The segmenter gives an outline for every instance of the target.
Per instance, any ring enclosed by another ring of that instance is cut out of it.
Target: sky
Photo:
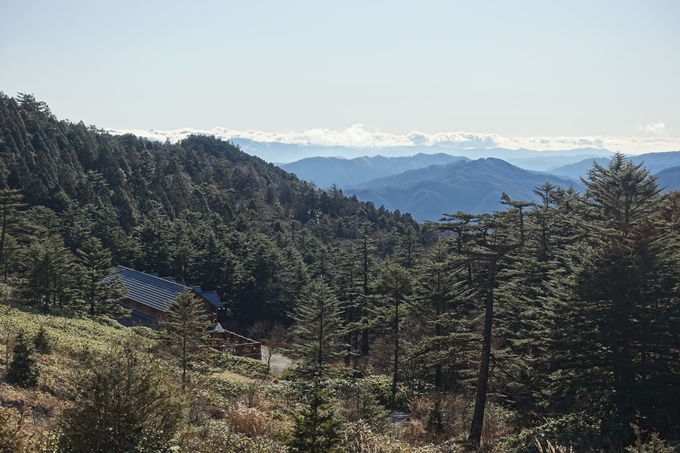
[[[630,153],[680,149],[680,4],[677,0],[502,1],[265,1],[64,1],[0,0],[0,91],[12,96],[18,92],[31,93],[48,104],[58,117],[119,131],[167,131],[224,129],[246,136],[278,137],[285,142],[301,137],[335,145],[363,137],[358,146],[369,146],[381,137],[439,137],[444,136],[496,137],[494,146],[528,144],[536,149],[558,149],[566,143],[613,147]]]

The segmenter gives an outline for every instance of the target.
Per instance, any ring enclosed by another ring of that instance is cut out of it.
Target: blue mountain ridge
[[[643,164],[653,175],[671,167],[680,166],[680,151],[670,151],[666,152],[649,153],[638,155],[626,156],[637,164]],[[587,172],[592,168],[593,160],[601,165],[605,166],[610,162],[608,158],[590,158],[577,162],[548,170],[548,173],[556,175],[565,176],[576,179],[587,177]]]
[[[582,185],[578,181],[545,173],[527,171],[495,157],[470,161],[462,161],[407,171],[401,174],[373,180],[354,188],[342,189],[346,195],[355,195],[361,200],[373,202],[377,206],[384,205],[387,209],[408,212],[419,221],[439,219],[443,213],[453,213],[460,211],[475,213],[489,212],[503,208],[500,202],[503,191],[513,199],[532,201],[538,201],[538,196],[532,192],[534,188],[547,182],[567,188],[571,186],[577,189],[582,189]]]
[[[319,187],[326,189],[335,184],[340,187],[351,187],[376,178],[402,173],[409,170],[434,165],[439,165],[468,160],[466,157],[454,156],[442,153],[434,154],[426,154],[420,153],[413,156],[397,157],[388,157],[380,156],[346,159],[335,157],[317,157],[307,158],[288,164],[279,165],[285,170],[294,173],[303,179],[314,183]]]

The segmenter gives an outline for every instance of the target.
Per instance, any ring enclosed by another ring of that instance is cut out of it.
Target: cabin
[[[202,300],[207,313],[212,313],[221,308],[222,304],[215,291],[204,291],[198,286],[191,287],[182,282],[177,282],[170,277],[160,277],[155,273],[146,273],[122,266],[116,266],[116,273],[120,279],[126,291],[125,297],[119,302],[124,306],[132,310],[131,318],[123,323],[130,325],[143,325],[154,328],[158,328],[158,323],[162,320],[164,314],[182,291],[189,290]]]
[[[123,324],[128,326],[141,325],[157,329],[164,315],[179,294],[183,291],[189,290],[198,298],[202,300],[206,313],[210,314],[213,322],[211,333],[213,340],[213,347],[219,350],[237,355],[260,359],[260,343],[224,329],[217,321],[217,311],[224,308],[216,291],[203,291],[200,286],[188,286],[183,282],[178,282],[170,277],[161,277],[156,273],[146,273],[118,265],[116,269],[116,274],[120,279],[126,291],[124,298],[119,302],[131,311],[131,317],[118,320]]]
[[[219,322],[214,322],[211,329],[211,333],[213,340],[213,347],[218,350],[239,356],[253,358],[259,360],[261,359],[261,343],[242,336],[224,329]]]

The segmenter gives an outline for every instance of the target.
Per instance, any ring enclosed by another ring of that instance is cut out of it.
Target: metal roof
[[[149,274],[118,265],[115,270],[127,291],[125,297],[140,303],[162,311],[167,311],[171,303],[175,300],[177,295],[188,288],[186,286],[176,283],[170,278],[159,278],[157,274]],[[216,292],[212,291],[208,292],[201,292],[199,286],[199,291],[192,289],[194,293],[204,298],[217,308],[221,308],[222,305]]]
[[[222,308],[222,304],[219,298],[219,297],[215,291],[204,291],[200,293],[199,293],[202,297],[209,301],[210,303],[218,308]]]
[[[216,322],[212,325],[211,330],[217,333],[222,333],[226,331],[224,329],[219,322]]]

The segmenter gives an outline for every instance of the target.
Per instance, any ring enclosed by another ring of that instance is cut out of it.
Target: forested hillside
[[[0,311],[6,384],[0,385],[0,403],[16,408],[0,411],[0,439],[30,439],[21,400],[26,401],[45,447],[22,451],[181,451],[403,453],[593,451],[671,452],[680,438],[680,192],[664,193],[647,170],[617,153],[606,166],[593,165],[582,192],[539,182],[532,193],[538,202],[516,200],[502,192],[500,210],[487,213],[442,213],[442,220],[419,226],[408,214],[392,213],[344,196],[338,188],[323,192],[225,142],[208,137],[191,137],[173,146],[126,136],[114,137],[92,127],[56,120],[45,105],[24,94],[17,100],[1,95],[0,136],[2,227],[0,231],[1,303],[14,306]],[[218,291],[228,308],[221,316],[228,326],[263,340],[269,351],[281,352],[299,361],[277,377],[262,363],[207,352],[207,320],[201,321],[201,307],[170,315],[160,334],[141,328],[102,327],[115,314],[116,287],[101,284],[114,263],[163,274]],[[190,340],[198,345],[190,357],[168,352],[168,345],[182,335],[181,320],[194,319]],[[60,338],[54,353],[39,353],[50,338]],[[79,350],[77,329],[83,329],[83,350]]]
[[[42,293],[65,310],[77,310],[78,291],[65,292],[67,287],[76,284],[71,267],[78,262],[78,250],[84,250],[87,239],[94,236],[111,255],[111,263],[173,277],[218,293],[229,309],[222,317],[234,329],[244,332],[257,320],[288,323],[293,303],[308,280],[321,275],[333,275],[341,260],[357,260],[347,245],[362,232],[375,241],[379,257],[394,253],[400,235],[413,227],[418,244],[429,244],[435,236],[422,230],[408,215],[395,214],[344,196],[340,190],[321,191],[259,158],[247,155],[231,144],[209,137],[193,136],[176,145],[153,142],[130,136],[112,136],[93,127],[57,120],[46,105],[26,94],[16,99],[0,94],[0,187],[19,191],[13,199],[5,198],[6,217],[3,232],[10,241],[2,258],[6,275],[39,273],[37,265],[49,270],[50,275],[30,292],[36,300]]]

